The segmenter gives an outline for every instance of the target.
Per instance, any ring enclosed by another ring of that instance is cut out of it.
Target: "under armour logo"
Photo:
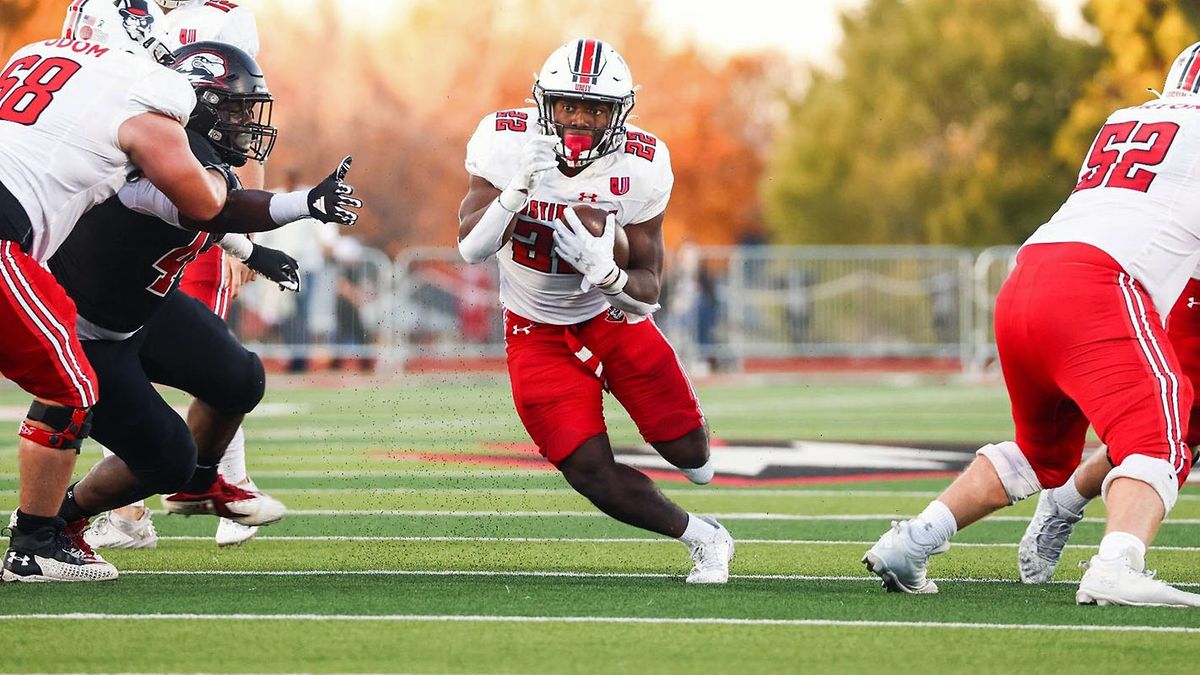
[[[30,563],[31,559],[28,555],[20,555],[15,551],[9,551],[9,561],[13,563],[19,563],[23,565],[26,565]]]
[[[1200,305],[1200,301],[1198,303],[1194,297],[1189,297],[1187,301],[1186,307],[1189,309],[1193,308]]]
[[[535,324],[531,324],[523,327],[517,326],[512,326],[512,335],[524,334],[527,335],[531,334],[531,331],[534,325]]]
[[[598,200],[598,195],[594,193],[579,192],[579,201],[581,202],[588,201],[595,204]]]

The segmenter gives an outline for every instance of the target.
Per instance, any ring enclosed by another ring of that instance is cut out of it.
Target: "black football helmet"
[[[271,124],[273,101],[260,67],[250,55],[235,46],[213,41],[202,41],[187,45],[176,51],[172,67],[188,77],[196,91],[197,104],[186,127],[206,136],[228,164],[241,167],[250,160],[265,161],[270,154],[277,136],[277,130]]]

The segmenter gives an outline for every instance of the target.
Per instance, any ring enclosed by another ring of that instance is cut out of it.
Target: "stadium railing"
[[[692,370],[754,371],[855,368],[985,370],[996,360],[990,320],[995,294],[1010,268],[1015,247],[994,247],[981,252],[955,247],[826,247],[748,246],[704,247],[684,245],[669,252],[657,322]],[[240,335],[263,356],[297,370],[327,366],[419,370],[499,369],[503,367],[503,327],[498,305],[498,274],[495,264],[468,265],[450,248],[409,248],[393,261],[380,251],[364,248],[352,257],[305,268],[305,286],[301,295],[281,294],[261,281],[245,290],[233,321]]]

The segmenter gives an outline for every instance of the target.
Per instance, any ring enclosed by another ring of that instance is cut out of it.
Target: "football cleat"
[[[1200,594],[1186,592],[1175,588],[1156,578],[1154,571],[1144,571],[1144,564],[1128,553],[1113,559],[1103,559],[1098,555],[1093,557],[1090,562],[1082,564],[1086,569],[1076,594],[1077,604],[1170,607],[1200,607]]]
[[[726,528],[712,518],[704,517],[702,519],[715,527],[716,531],[711,539],[693,545],[689,544],[690,556],[695,564],[686,579],[687,584],[722,584],[727,582],[729,577],[729,565],[735,554],[735,542]]]
[[[224,547],[229,546],[239,545],[255,537],[258,527],[243,525],[226,518],[220,518],[215,536],[215,540],[218,546]]]
[[[205,492],[193,493],[181,492],[162,497],[163,508],[168,514],[193,515],[214,515],[231,520],[241,525],[254,526],[270,524],[281,520],[286,513],[286,507],[278,500],[256,490],[249,490],[226,482],[220,474]]]
[[[5,582],[78,582],[115,580],[118,575],[116,568],[94,552],[84,540],[82,534],[88,523],[87,519],[81,519],[65,526],[62,530],[52,526],[47,526],[28,534],[12,528],[5,529],[11,537],[9,547],[4,556],[0,578]]]
[[[933,548],[919,544],[913,540],[910,533],[911,521],[892,522],[892,526],[861,559],[867,569],[881,578],[883,588],[890,592],[917,594],[938,593],[937,585],[926,578],[926,570],[929,558],[933,555],[944,553],[950,548],[949,541]]]
[[[1084,514],[1070,512],[1055,501],[1053,495],[1055,490],[1044,490],[1040,496],[1035,513],[1020,542],[1018,553],[1018,565],[1021,582],[1028,584],[1038,584],[1050,582],[1059,563],[1066,544],[1076,524],[1082,520]]]
[[[99,515],[83,535],[84,541],[93,548],[140,549],[156,548],[158,536],[152,521],[150,509],[144,509],[141,517],[135,522],[110,512]]]

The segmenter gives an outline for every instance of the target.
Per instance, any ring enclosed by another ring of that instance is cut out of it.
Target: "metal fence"
[[[1009,270],[1016,247],[998,247],[979,252],[953,247],[683,247],[672,251],[667,264],[660,311],[655,318],[685,360],[695,367],[730,369],[783,367],[796,359],[940,359],[970,369],[988,368],[995,355],[991,324],[995,293]],[[266,357],[284,360],[295,370],[323,361],[343,366],[400,368],[430,361],[457,364],[503,357],[502,323],[498,306],[498,273],[494,262],[469,266],[448,248],[413,248],[391,261],[381,252],[365,248],[353,258],[305,270],[302,294],[283,294],[261,281],[245,290],[233,322],[243,339]]]

